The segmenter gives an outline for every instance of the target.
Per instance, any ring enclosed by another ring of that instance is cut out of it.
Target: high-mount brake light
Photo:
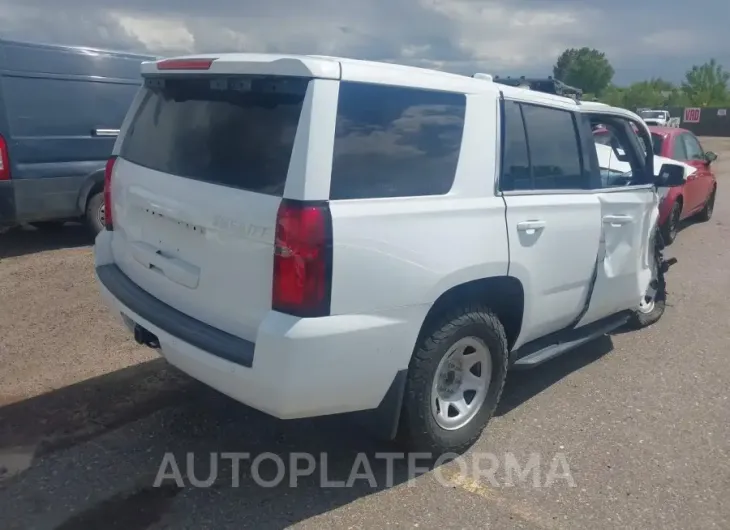
[[[209,70],[214,60],[215,59],[201,58],[191,58],[187,59],[171,59],[163,60],[157,63],[157,70]]]
[[[113,230],[112,199],[112,192],[111,194],[113,172],[117,157],[113,156],[108,159],[105,167],[104,182],[104,221],[106,230],[111,231]]]
[[[8,146],[6,141],[2,135],[0,135],[0,181],[5,181],[10,180],[11,175],[10,170],[10,164],[8,152]]]
[[[274,256],[272,300],[272,310],[301,317],[316,317],[328,315],[330,310],[332,262],[332,220],[328,204],[324,202],[302,202],[283,199],[277,213]]]

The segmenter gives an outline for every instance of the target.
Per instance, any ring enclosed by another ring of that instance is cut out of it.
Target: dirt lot
[[[617,334],[595,342],[536,371],[511,375],[500,411],[473,452],[522,455],[539,454],[548,460],[558,453],[566,454],[575,487],[558,480],[554,486],[535,488],[530,482],[508,487],[483,481],[454,481],[446,488],[435,472],[425,473],[409,488],[399,467],[392,487],[356,482],[353,488],[321,488],[313,476],[295,487],[260,488],[245,478],[234,488],[227,468],[211,488],[151,488],[165,453],[194,453],[205,478],[204,460],[210,452],[244,451],[254,455],[268,451],[281,455],[300,451],[329,452],[329,477],[346,479],[357,451],[387,451],[390,447],[370,441],[338,418],[282,423],[238,405],[169,368],[151,350],[138,347],[100,304],[93,278],[90,242],[79,227],[67,226],[60,235],[26,231],[0,236],[0,528],[116,529],[179,528],[373,528],[377,527],[464,528],[730,528],[730,343],[730,201],[724,183],[730,173],[730,139],[704,139],[705,147],[720,153],[715,169],[721,185],[712,221],[686,225],[669,252],[680,260],[670,273],[670,307],[658,325],[638,333]],[[456,476],[453,463],[442,468],[441,478]]]

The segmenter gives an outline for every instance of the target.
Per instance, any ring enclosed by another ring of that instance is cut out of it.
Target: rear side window
[[[339,94],[330,191],[331,200],[436,195],[446,194],[452,187],[457,166],[463,133],[466,99],[464,94],[360,83],[341,82]]]
[[[217,78],[208,76],[199,78],[151,78],[146,81],[147,92],[124,138],[120,154],[126,160],[151,169],[186,178],[267,194],[282,196],[308,81],[300,78],[242,76]]]
[[[571,112],[559,109],[523,104],[522,107],[529,147],[533,174],[533,189],[538,190],[565,189],[580,189],[587,188],[588,181],[584,176],[582,169],[582,160],[574,117]]]
[[[573,189],[586,189],[590,187],[589,161],[584,159],[580,147],[580,139],[573,113],[564,110],[521,103],[506,100],[504,104],[504,124],[502,173],[500,180],[502,191],[552,190]]]
[[[503,191],[524,190],[532,190],[532,182],[528,149],[520,106],[517,102],[506,100],[504,104],[504,140],[501,185]]]

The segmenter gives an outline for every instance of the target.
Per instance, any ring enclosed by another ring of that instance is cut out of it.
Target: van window
[[[119,156],[133,163],[168,174],[260,193],[282,196],[308,81],[301,78],[271,77],[255,77],[215,78],[210,76],[202,78],[149,78],[145,83],[147,91],[124,138]]]
[[[520,106],[516,102],[505,100],[503,121],[504,133],[504,139],[502,159],[502,174],[500,180],[502,191],[525,190],[532,189],[532,181],[528,149]]]
[[[114,129],[119,128],[140,85],[131,83],[97,82],[82,80],[25,77],[6,75],[3,79],[3,89],[6,105],[13,112],[8,112],[9,125],[13,136],[33,138],[42,137],[90,137],[94,129]]]
[[[330,199],[353,199],[436,195],[447,194],[453,185],[462,140],[466,102],[466,96],[462,94],[362,83],[340,82],[330,190]]]

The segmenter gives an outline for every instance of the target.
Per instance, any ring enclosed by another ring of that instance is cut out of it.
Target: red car
[[[703,149],[697,137],[691,132],[685,129],[673,127],[649,126],[652,137],[654,154],[681,161],[696,168],[697,172],[687,177],[685,185],[668,189],[660,204],[659,213],[659,223],[665,243],[670,245],[676,238],[680,221],[696,216],[699,221],[709,221],[713,211],[717,184],[711,165],[718,157],[715,153]]]

